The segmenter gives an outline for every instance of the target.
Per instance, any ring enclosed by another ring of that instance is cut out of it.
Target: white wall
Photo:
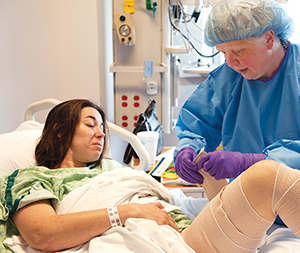
[[[102,96],[107,96],[100,94],[100,81],[112,82],[110,75],[106,76],[110,60],[112,56],[109,45],[104,49],[105,45],[110,43],[110,38],[105,42],[102,28],[98,34],[98,26],[104,27],[104,16],[111,17],[110,13],[103,10],[105,4],[109,5],[111,1],[83,0],[0,0],[0,115],[1,119],[0,128],[0,133],[12,131],[24,120],[24,111],[29,104],[38,100],[51,97],[61,100],[72,98],[88,98],[99,104]],[[99,17],[98,12],[106,14]]]

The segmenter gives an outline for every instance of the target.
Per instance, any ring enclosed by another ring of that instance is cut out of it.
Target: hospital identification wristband
[[[110,222],[112,227],[122,226],[120,218],[118,213],[117,206],[111,206],[113,207],[108,207],[107,210]]]

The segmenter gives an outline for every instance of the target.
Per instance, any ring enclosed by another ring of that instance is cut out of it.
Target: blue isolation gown
[[[300,91],[299,83],[300,71],[300,45],[290,44],[289,46],[279,69],[270,79],[264,82],[257,80],[248,80],[231,68],[225,63],[210,73],[208,79],[201,83],[185,103],[181,109],[175,129],[179,141],[174,153],[174,159],[181,148],[188,146],[194,149],[198,153],[203,146],[206,152],[214,151],[222,141],[224,151],[238,151],[244,153],[264,153],[267,159],[277,160],[293,168],[300,169],[300,101],[299,97]]]

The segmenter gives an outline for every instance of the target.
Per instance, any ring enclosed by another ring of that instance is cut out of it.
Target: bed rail
[[[148,168],[150,163],[150,159],[148,154],[145,148],[137,136],[123,128],[120,127],[110,122],[107,122],[107,123],[109,130],[109,134],[112,136],[116,136],[122,139],[131,144],[137,154],[139,158],[140,162],[138,166],[133,167],[133,169],[146,171]],[[38,101],[33,103],[28,106],[25,112],[25,119],[26,121],[31,120],[35,121],[35,113],[42,110],[47,109],[49,109],[58,104],[62,102],[56,99],[50,98]]]

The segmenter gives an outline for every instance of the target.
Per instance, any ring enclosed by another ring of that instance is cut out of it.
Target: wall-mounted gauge
[[[116,29],[120,43],[123,43],[127,45],[131,46],[135,44],[135,32],[132,20],[131,13],[123,13],[115,16]]]

